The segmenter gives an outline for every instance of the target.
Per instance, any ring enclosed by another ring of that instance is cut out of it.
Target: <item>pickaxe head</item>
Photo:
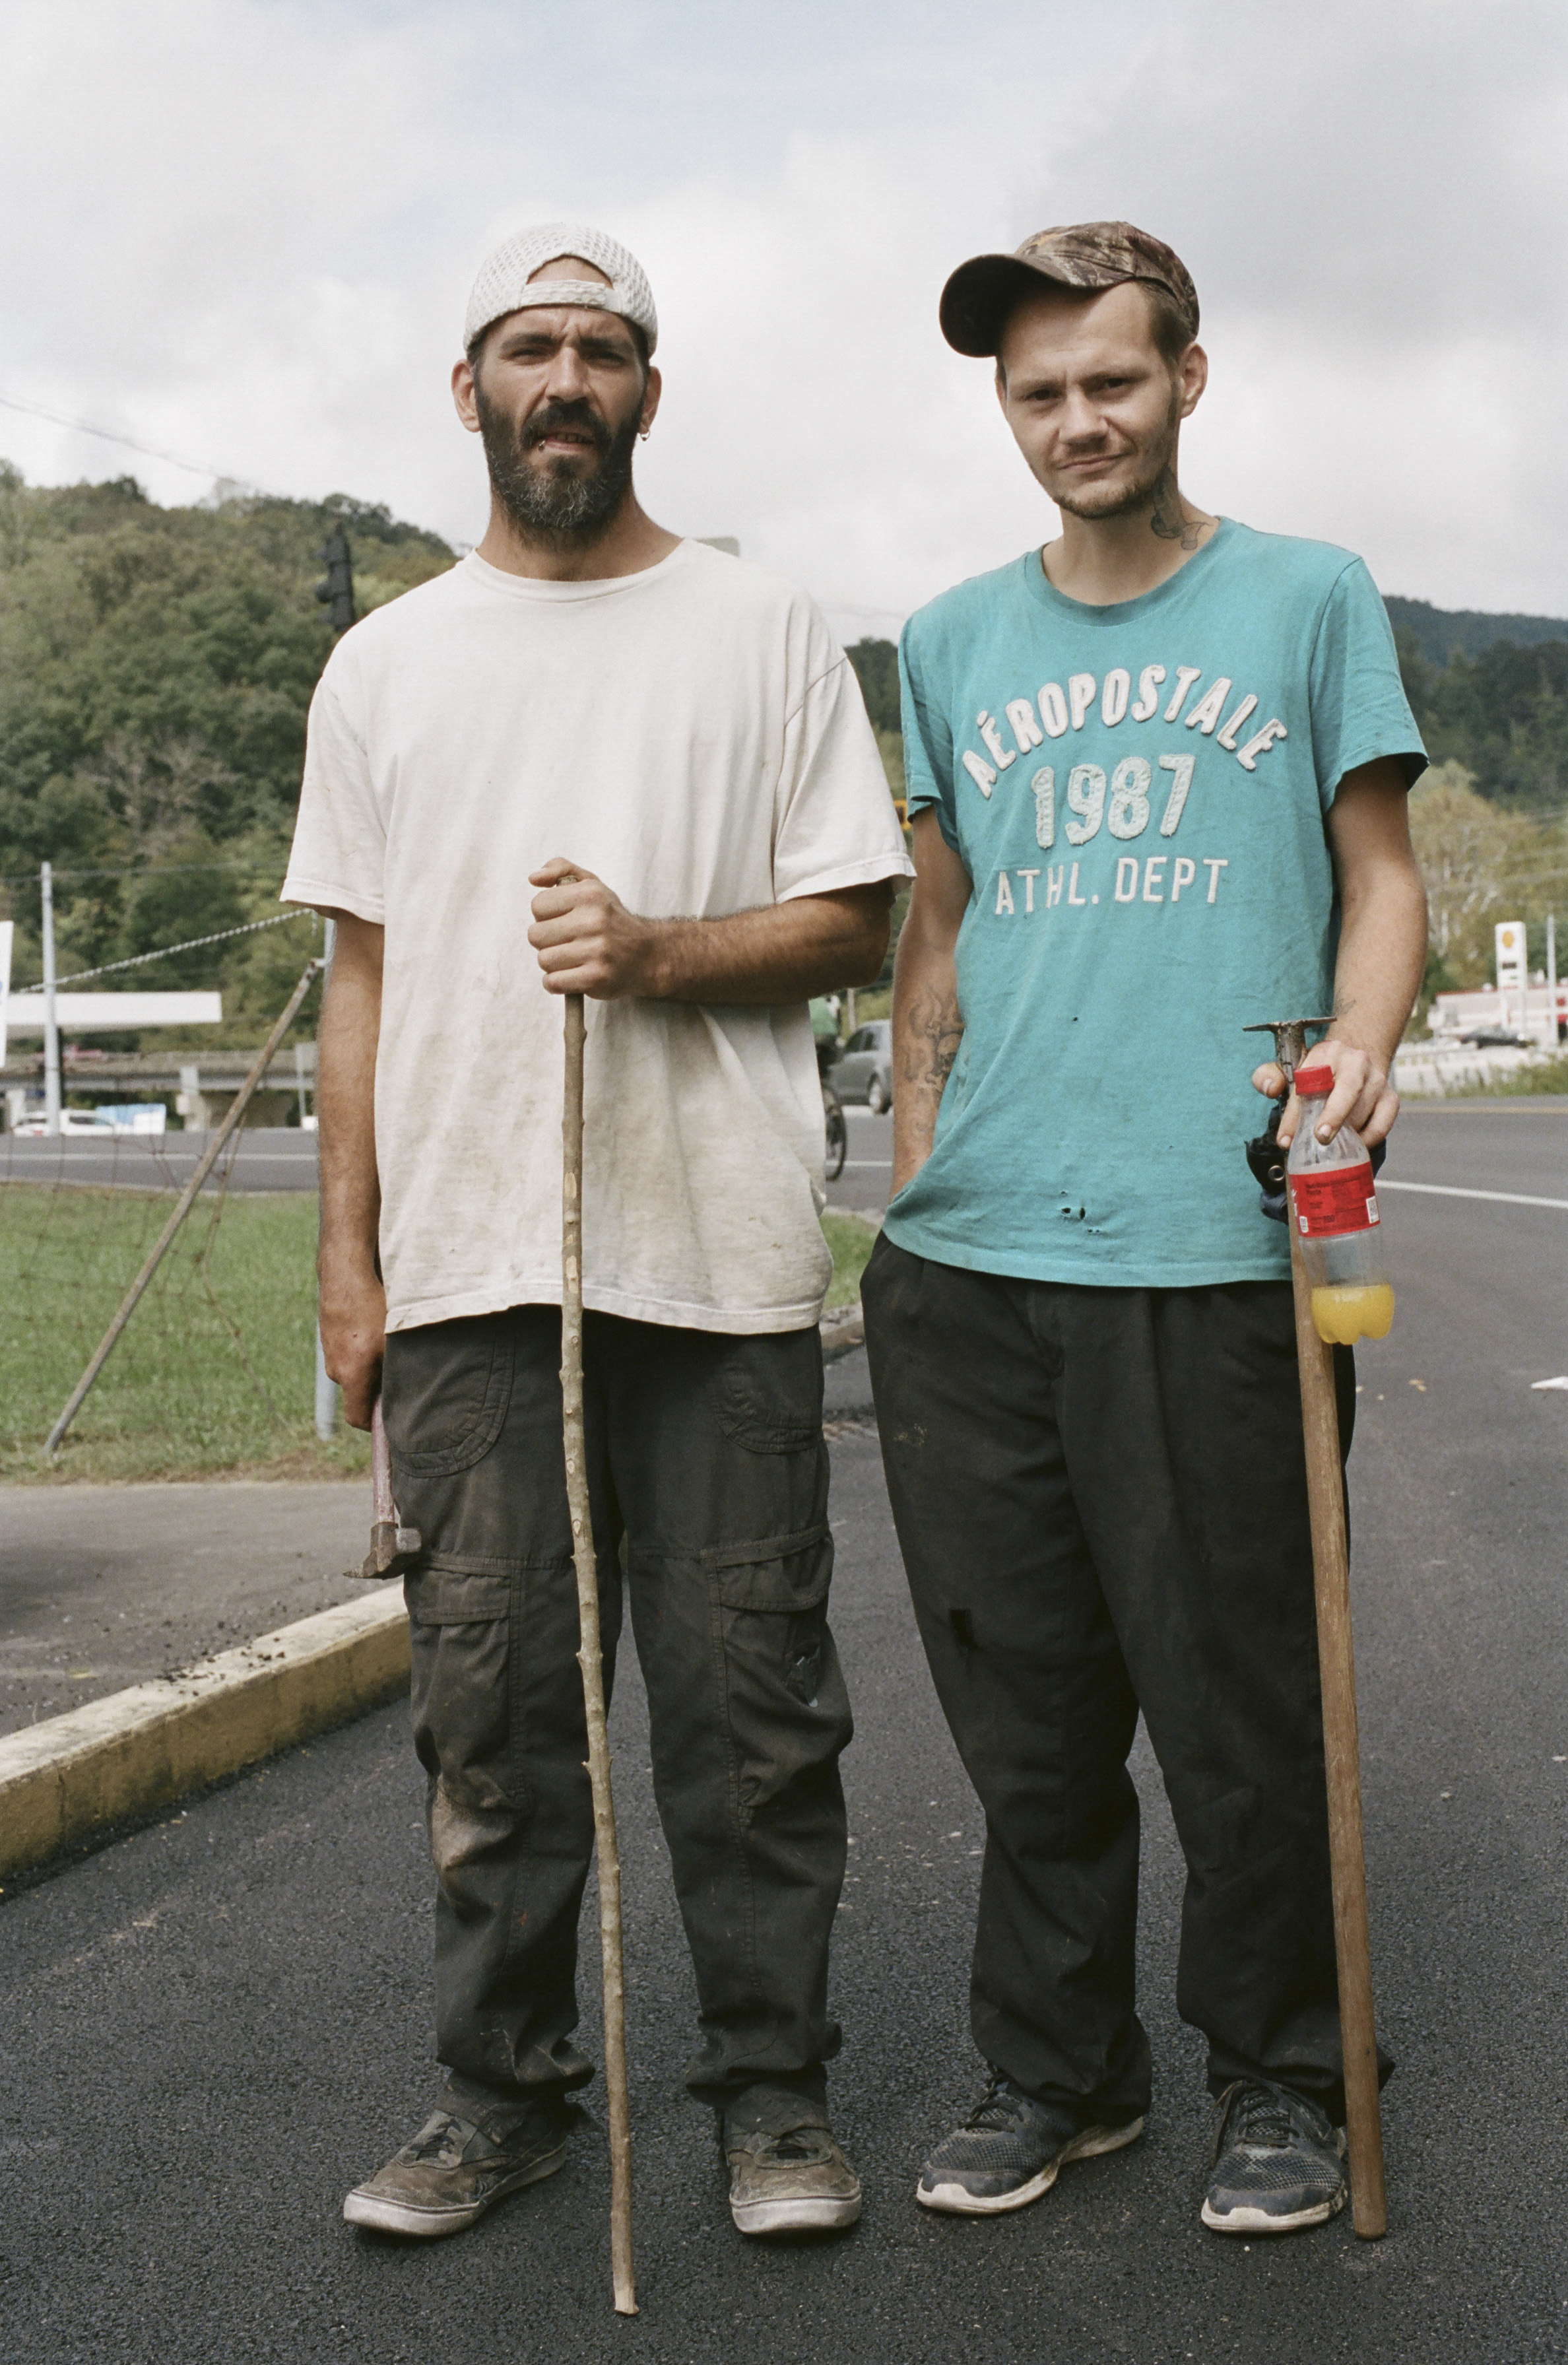
[[[1259,1023],[1244,1028],[1244,1032],[1269,1032],[1274,1037],[1276,1059],[1284,1075],[1288,1088],[1294,1084],[1294,1070],[1305,1059],[1306,1050],[1305,1035],[1308,1028],[1332,1025],[1332,1017],[1317,1016]]]

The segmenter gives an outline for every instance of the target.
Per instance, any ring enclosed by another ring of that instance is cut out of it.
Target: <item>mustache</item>
[[[613,440],[610,430],[585,401],[554,401],[546,404],[527,421],[520,435],[521,447],[525,451],[534,447],[551,434],[566,429],[587,435],[601,458],[609,452]]]

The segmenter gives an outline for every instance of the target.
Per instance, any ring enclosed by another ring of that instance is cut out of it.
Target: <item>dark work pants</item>
[[[825,2062],[839,2044],[826,2004],[829,1938],[844,1873],[846,1825],[836,1760],[852,1734],[849,1709],[826,1614],[832,1561],[818,1332],[742,1338],[589,1315],[585,1323],[586,1414],[607,1689],[621,1625],[623,1538],[633,1625],[649,1698],[654,1787],[696,1974],[702,2042],[689,2076],[693,2093],[714,2103],[802,2097],[795,2120],[822,2115]],[[530,1306],[394,1333],[386,1343],[385,1407],[399,1512],[424,1540],[409,1582],[415,1744],[428,1774],[431,1846],[438,1877],[436,1968],[438,2054],[463,2091],[502,2102],[581,2085],[592,2068],[574,2046],[577,1932],[593,1842],[574,1570],[565,1488],[557,1309]]]
[[[1176,1995],[1181,2015],[1208,2037],[1210,2090],[1252,2074],[1311,2093],[1340,2118],[1343,2107],[1312,1564],[1290,1284],[1263,1283],[1162,1290],[1038,1283],[953,1268],[906,1253],[883,1236],[863,1278],[867,1339],[890,1493],[922,1637],[944,1710],[988,1821],[971,1987],[971,2025],[980,2050],[1035,2096],[1130,2116],[1149,2102],[1151,2060],[1134,1998],[1139,1807],[1126,1764],[1141,1707],[1188,1866]],[[1349,1351],[1338,1351],[1341,1434],[1348,1448],[1355,1382]]]

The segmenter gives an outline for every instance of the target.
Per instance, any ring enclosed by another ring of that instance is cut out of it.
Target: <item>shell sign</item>
[[[1523,922],[1517,920],[1497,925],[1495,930],[1496,982],[1499,992],[1526,985],[1527,931]]]

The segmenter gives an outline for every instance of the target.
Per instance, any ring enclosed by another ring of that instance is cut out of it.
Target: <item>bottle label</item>
[[[1341,1236],[1375,1227],[1380,1221],[1370,1161],[1360,1160],[1353,1164],[1289,1175],[1292,1205],[1300,1233],[1309,1239]]]

